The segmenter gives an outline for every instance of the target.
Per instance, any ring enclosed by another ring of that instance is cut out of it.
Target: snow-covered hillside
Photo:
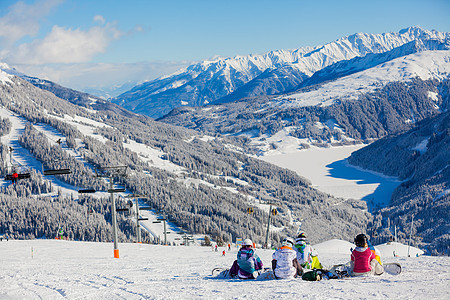
[[[216,267],[230,267],[236,257],[237,247],[222,256],[222,247],[219,252],[213,252],[210,247],[156,246],[144,244],[119,244],[120,258],[114,260],[112,243],[97,243],[48,240],[14,241],[0,242],[0,299],[7,299],[205,299],[292,299],[296,298],[313,299],[378,299],[382,298],[399,299],[448,299],[450,258],[446,257],[384,257],[383,262],[399,262],[402,266],[402,274],[395,276],[386,274],[376,277],[337,279],[310,282],[299,279],[281,280],[251,280],[217,279],[211,276],[211,270]],[[326,266],[347,262],[350,256],[348,248],[339,252],[337,247],[344,245],[351,246],[349,242],[333,240],[317,246],[321,262]],[[256,249],[266,267],[270,266],[272,250]],[[322,250],[325,245],[328,251]]]

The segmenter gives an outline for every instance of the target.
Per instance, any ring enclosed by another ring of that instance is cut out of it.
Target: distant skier
[[[255,252],[253,248],[253,242],[249,239],[245,239],[242,244],[242,248],[238,251],[237,256],[237,260],[235,260],[230,270],[230,275],[235,277],[236,276],[241,279],[256,279],[259,274],[258,270],[259,271],[263,269],[263,264],[261,260]]]
[[[372,250],[369,248],[367,236],[363,234],[360,234],[355,237],[354,241],[356,246],[351,255],[351,268],[353,276],[372,275],[380,275],[385,271],[376,256],[375,250]]]
[[[296,240],[295,247],[297,251],[297,259],[301,266],[305,269],[321,269],[323,268],[318,258],[318,254],[313,248],[307,241],[305,232],[301,231],[298,235]]]
[[[224,249],[222,252],[222,256],[225,256],[226,255],[226,251]]]
[[[64,231],[62,227],[60,227],[60,229],[58,231],[58,237],[61,241],[63,239]]]
[[[297,259],[297,252],[293,248],[294,244],[293,240],[289,238],[285,238],[282,243],[282,247],[278,248],[273,254],[272,267],[274,274],[275,278],[279,279],[292,278],[296,277],[302,274],[302,268],[299,263]]]
[[[216,243],[215,248],[215,252],[218,252],[218,245]]]
[[[229,242],[228,247],[228,251],[231,251],[231,244]]]

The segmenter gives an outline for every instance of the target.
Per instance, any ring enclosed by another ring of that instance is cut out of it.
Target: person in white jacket
[[[296,277],[302,274],[302,268],[297,260],[297,252],[293,249],[294,243],[291,238],[285,238],[282,243],[282,247],[278,248],[273,254],[272,267],[274,274],[275,278],[279,279],[292,278]]]

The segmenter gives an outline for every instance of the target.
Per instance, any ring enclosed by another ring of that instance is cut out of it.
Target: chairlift
[[[89,193],[94,193],[97,191],[94,189],[81,189],[83,190],[78,190],[79,195],[80,194]]]
[[[112,193],[125,192],[126,191],[125,188],[119,188],[115,189],[108,189],[107,191],[108,193]]]
[[[139,210],[150,210],[153,208],[149,207],[139,207]]]
[[[14,166],[11,174],[7,174],[4,179],[6,180],[10,180],[13,182],[11,183],[16,183],[18,180],[30,178],[31,176],[30,171],[29,173],[29,168],[24,168],[28,171],[20,173],[17,170],[17,166]]]
[[[278,211],[275,207],[274,210],[273,208],[271,212],[273,216],[277,215]]]
[[[31,176],[31,174],[29,173],[18,173],[14,172],[13,174],[9,174],[5,176],[5,180],[10,180],[14,182],[15,181],[22,179],[30,178]]]
[[[44,176],[59,175],[71,174],[73,172],[69,169],[67,168],[65,169],[56,169],[44,170],[43,173]]]

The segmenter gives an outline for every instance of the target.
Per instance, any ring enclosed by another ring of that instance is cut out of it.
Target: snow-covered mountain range
[[[302,82],[312,76],[317,72],[340,61],[347,61],[357,57],[363,57],[369,54],[378,54],[388,52],[412,42],[421,45],[416,47],[415,51],[445,48],[450,38],[450,33],[445,33],[425,30],[417,27],[411,27],[399,32],[378,34],[372,34],[360,33],[342,38],[322,46],[301,48],[292,50],[279,50],[260,55],[237,56],[232,58],[219,58],[192,65],[171,75],[141,84],[114,99],[112,101],[132,111],[157,118],[166,114],[174,108],[182,106],[201,106],[212,103],[235,101],[245,97],[280,94],[291,91],[300,86]],[[391,58],[402,56],[411,53],[411,45],[390,53]],[[372,67],[376,61],[380,62],[379,57],[371,62],[365,60],[365,65],[359,67],[360,70]],[[385,61],[390,57],[384,57]],[[344,68],[340,65],[338,69]]]

